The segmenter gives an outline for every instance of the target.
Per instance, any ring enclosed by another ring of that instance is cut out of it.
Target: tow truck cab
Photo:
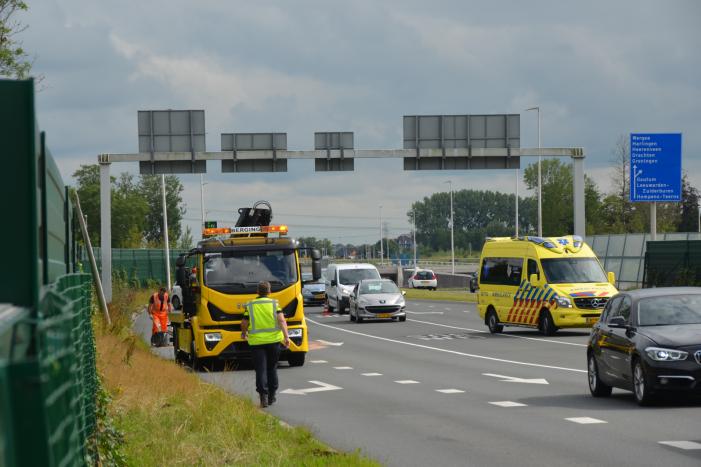
[[[291,345],[282,352],[280,359],[289,361],[290,366],[303,366],[308,351],[308,332],[303,309],[301,268],[299,263],[299,245],[296,240],[286,237],[287,226],[269,225],[270,215],[252,222],[267,225],[238,225],[252,223],[250,219],[257,217],[252,214],[247,215],[249,222],[237,222],[237,226],[231,229],[211,228],[205,229],[203,237],[208,236],[186,255],[178,257],[176,279],[183,291],[183,309],[169,316],[173,325],[173,343],[176,362],[189,362],[196,369],[209,360],[251,358],[247,341],[241,337],[241,322],[245,304],[257,296],[257,286],[260,281],[271,282],[271,298],[276,299],[286,318]],[[312,277],[317,280],[321,275],[319,250],[312,250]],[[261,211],[261,209],[251,209],[251,211]],[[278,234],[274,239],[271,234]]]

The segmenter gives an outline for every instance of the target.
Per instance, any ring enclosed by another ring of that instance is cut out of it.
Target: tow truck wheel
[[[294,367],[303,366],[305,361],[305,357],[306,353],[300,352],[293,352],[295,353],[291,353],[288,357],[288,362],[290,366],[290,367]]]
[[[190,364],[193,371],[198,372],[202,370],[203,368],[203,359],[199,358],[196,353],[195,350],[194,342],[195,341],[191,342],[190,357]]]

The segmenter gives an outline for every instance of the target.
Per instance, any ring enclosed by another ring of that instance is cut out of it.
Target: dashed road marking
[[[382,376],[382,373],[372,372],[370,373],[362,373],[363,376]]]
[[[402,384],[419,384],[419,382],[414,380],[396,380],[395,383]]]
[[[318,364],[327,363],[329,363],[325,360],[311,360],[310,363]]]
[[[504,359],[482,355],[473,354],[435,347],[409,342],[363,333],[318,322],[308,319],[307,321],[318,326],[325,327],[338,331],[379,340],[430,350],[442,352],[465,357],[511,364],[525,366],[558,370],[580,373],[587,373],[587,370],[571,368],[535,363],[519,361]]]
[[[462,393],[466,392],[464,390],[454,389],[437,389],[436,392],[438,392],[446,394],[453,394]]]
[[[522,407],[527,406],[527,404],[511,401],[492,401],[494,402],[489,402],[489,404],[505,408],[518,407]]]
[[[409,311],[407,309],[406,313],[411,314],[416,314],[420,315],[425,314],[436,314],[443,315],[444,313],[440,311],[423,311],[425,312]]]
[[[662,441],[658,443],[664,445],[665,445],[677,448],[684,450],[701,450],[701,443],[692,441]]]
[[[346,366],[337,366],[339,367],[334,367],[334,369],[339,370],[352,370],[353,368],[354,367]]]
[[[602,420],[589,417],[573,417],[571,418],[565,418],[565,420],[580,424],[604,424],[609,422]]]
[[[534,341],[538,341],[558,344],[582,347],[587,347],[587,345],[577,343],[541,338],[536,338],[516,335],[508,334],[492,334],[496,338],[500,337],[505,338],[515,338]],[[481,329],[466,328],[438,323],[423,321],[412,319],[408,319],[408,321],[422,324],[426,324],[443,327],[468,331],[488,334],[489,331]]]

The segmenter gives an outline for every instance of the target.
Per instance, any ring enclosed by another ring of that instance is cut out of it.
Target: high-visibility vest
[[[283,334],[279,326],[277,319],[277,312],[279,309],[277,300],[264,297],[258,297],[245,305],[249,320],[248,335],[248,341],[249,345],[260,345],[281,342],[283,339]]]
[[[167,291],[163,297],[163,301],[160,300],[158,292],[152,295],[153,301],[150,305],[151,309],[151,313],[158,313],[169,312],[169,297]]]

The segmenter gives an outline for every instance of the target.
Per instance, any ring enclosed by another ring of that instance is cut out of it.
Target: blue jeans
[[[253,360],[256,376],[256,389],[259,394],[275,394],[278,388],[277,364],[279,359],[280,351],[280,343],[272,343],[270,344],[254,345],[250,346],[252,353]]]

